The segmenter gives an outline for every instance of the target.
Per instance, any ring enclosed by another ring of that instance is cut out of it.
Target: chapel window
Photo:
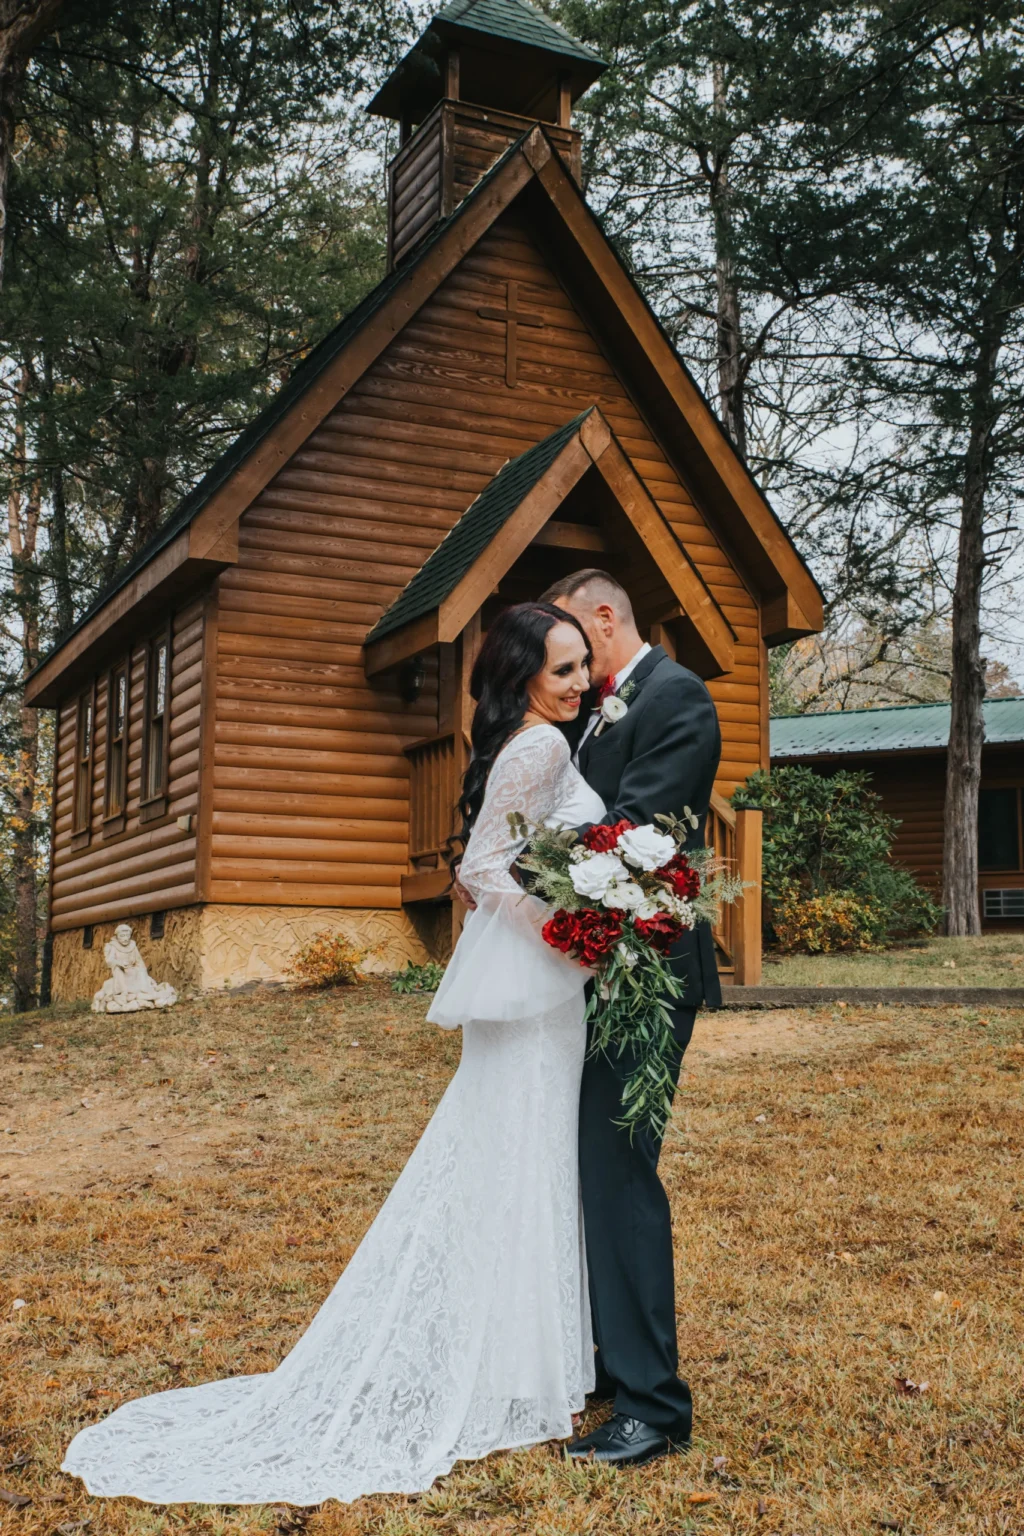
[[[130,661],[128,657],[111,669],[108,680],[107,711],[105,793],[104,821],[109,831],[122,831],[126,809],[130,708]]]
[[[74,837],[87,841],[90,832],[92,808],[94,744],[93,740],[95,688],[91,687],[78,698],[76,710],[76,735],[74,793],[72,831]]]
[[[144,699],[143,778],[143,818],[163,813],[166,808],[168,780],[169,733],[172,647],[172,628],[170,622],[148,641],[147,648]]]

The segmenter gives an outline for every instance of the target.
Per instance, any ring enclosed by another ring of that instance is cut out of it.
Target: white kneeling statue
[[[158,983],[150,977],[128,924],[123,922],[116,928],[114,936],[104,947],[104,956],[113,973],[94,996],[92,1002],[92,1011],[103,1013],[124,1013],[172,1006],[177,1000],[177,991],[168,983]]]

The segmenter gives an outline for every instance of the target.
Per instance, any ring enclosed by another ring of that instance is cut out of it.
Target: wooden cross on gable
[[[544,325],[544,317],[519,310],[519,281],[509,278],[506,285],[507,291],[505,308],[484,305],[477,310],[482,318],[506,321],[506,383],[511,389],[517,386],[517,327],[523,325],[538,328]]]

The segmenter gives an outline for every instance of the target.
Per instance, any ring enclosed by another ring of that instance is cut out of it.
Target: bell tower
[[[400,122],[400,146],[389,167],[388,216],[389,267],[400,263],[463,199],[512,142],[539,122],[576,179],[580,170],[580,136],[570,125],[571,106],[608,66],[525,0],[452,0],[432,20],[427,29],[381,87],[367,110]]]

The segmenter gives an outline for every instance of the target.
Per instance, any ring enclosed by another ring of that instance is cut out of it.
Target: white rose
[[[659,832],[649,824],[621,833],[616,846],[620,855],[626,862],[646,871],[651,871],[665,865],[676,854],[676,844],[671,836]]]
[[[625,944],[620,942],[616,947],[617,954],[624,965],[629,969],[633,969],[638,962],[639,956]]]
[[[645,897],[643,901],[634,909],[634,915],[638,918],[646,920],[654,916],[660,911],[665,910],[659,901],[653,897]]]
[[[620,720],[626,715],[628,708],[626,701],[614,694],[610,694],[603,699],[600,706],[600,712],[603,719],[609,724],[613,724]]]
[[[628,874],[620,859],[614,853],[597,853],[570,867],[569,874],[574,890],[586,900],[602,902],[610,885],[619,881],[628,882]]]
[[[641,887],[627,878],[621,883],[617,883],[609,887],[604,897],[605,905],[618,910],[630,911],[639,908],[647,899]]]

